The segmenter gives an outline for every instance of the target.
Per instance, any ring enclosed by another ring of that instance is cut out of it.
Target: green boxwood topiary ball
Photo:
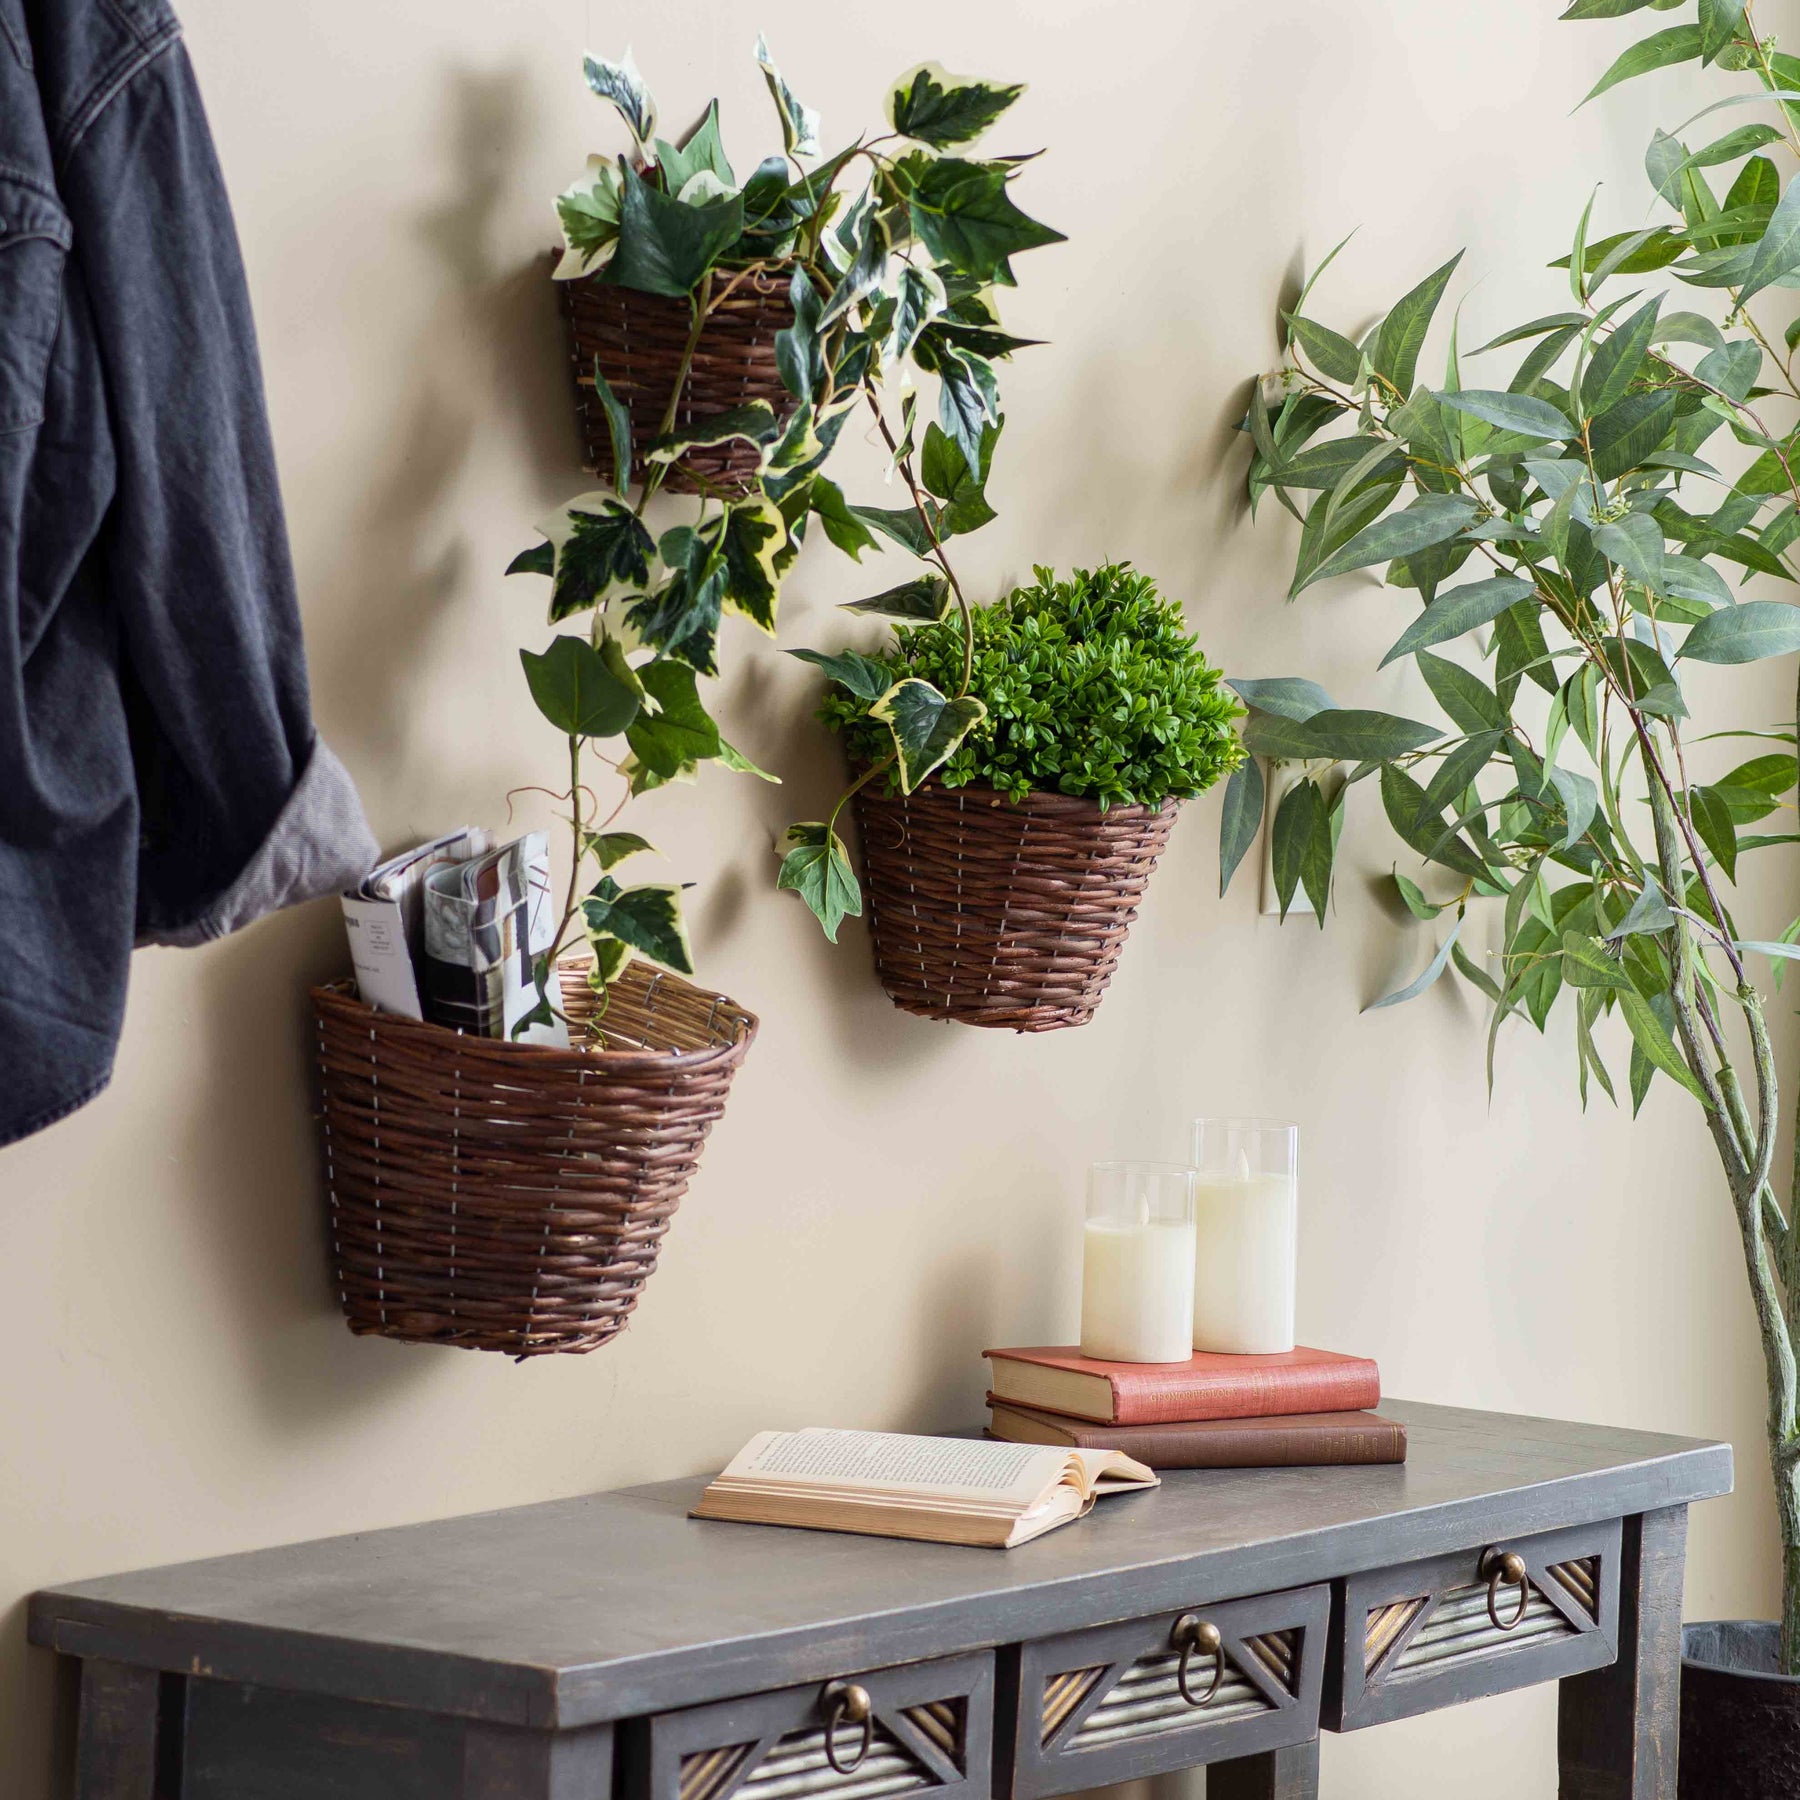
[[[1186,631],[1180,610],[1129,563],[1114,563],[1061,580],[1049,568],[1035,568],[1036,581],[973,613],[974,656],[968,693],[984,702],[989,714],[938,772],[945,786],[987,785],[1016,799],[1037,789],[1093,798],[1101,804],[1159,804],[1201,793],[1244,760],[1232,723],[1243,711]],[[963,634],[958,614],[938,623],[899,630],[877,658],[895,681],[918,676],[953,695],[963,679]],[[821,706],[821,719],[844,735],[852,760],[860,766],[879,760],[893,748],[885,727],[866,718],[866,704],[834,688]]]

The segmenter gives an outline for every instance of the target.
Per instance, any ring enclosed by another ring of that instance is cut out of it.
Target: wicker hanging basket
[[[1029,1033],[1082,1025],[1090,1021],[1110,981],[1149,878],[1168,840],[1181,802],[1102,809],[1090,799],[1036,791],[1017,804],[983,786],[947,789],[933,778],[910,796],[859,789],[855,801],[866,866],[866,895],[878,977],[897,1007],[922,1016]]]
[[[567,1013],[588,1034],[586,1047],[564,1050],[477,1038],[371,1009],[346,981],[313,990],[333,1253],[341,1302],[352,1332],[524,1356],[594,1350],[621,1331],[655,1265],[659,1246],[758,1024],[732,1001],[635,962],[612,985],[600,1040],[584,963],[559,967]]]
[[[677,378],[693,318],[688,302],[610,284],[592,276],[557,284],[566,320],[584,465],[606,481],[613,478],[613,456],[607,418],[595,394],[595,363],[631,413],[634,465],[659,429]],[[676,415],[677,429],[762,399],[784,418],[796,403],[780,379],[775,358],[775,336],[793,322],[787,280],[756,275],[743,278],[721,302],[702,330]],[[671,469],[663,490],[690,493],[704,491],[690,470],[702,476],[706,485],[736,492],[747,488],[758,466],[759,446],[741,439],[692,452]]]

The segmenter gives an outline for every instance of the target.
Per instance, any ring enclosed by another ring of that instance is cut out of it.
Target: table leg
[[[476,1723],[469,1724],[464,1745],[464,1767],[461,1800],[605,1800],[612,1786],[612,1728],[610,1724],[560,1732]]]
[[[1623,1521],[1618,1658],[1610,1667],[1563,1680],[1560,1685],[1558,1740],[1561,1800],[1676,1800],[1682,1603],[1687,1508],[1681,1505]]]
[[[1319,1789],[1319,1741],[1316,1737],[1305,1744],[1258,1755],[1207,1765],[1204,1800],[1316,1800]]]
[[[157,1671],[90,1657],[81,1666],[75,1785],[76,1800],[155,1800],[160,1679]]]

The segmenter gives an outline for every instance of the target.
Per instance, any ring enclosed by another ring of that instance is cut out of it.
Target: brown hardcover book
[[[1130,1425],[1373,1409],[1380,1399],[1379,1373],[1374,1361],[1303,1347],[1284,1354],[1238,1355],[1199,1352],[1184,1363],[1140,1364],[1089,1359],[1070,1346],[986,1350],[992,1365],[992,1392],[1002,1401],[1106,1424]]]
[[[1005,1441],[1115,1451],[1157,1470],[1402,1463],[1406,1454],[1406,1430],[1402,1423],[1365,1411],[1320,1413],[1131,1426],[1099,1425],[1043,1411],[1010,1405],[990,1395],[990,1435]]]

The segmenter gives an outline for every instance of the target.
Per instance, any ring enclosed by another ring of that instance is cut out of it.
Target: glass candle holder
[[[1082,1354],[1103,1360],[1144,1363],[1187,1362],[1191,1353],[1195,1259],[1194,1169],[1184,1164],[1108,1161],[1091,1166],[1084,1233],[1081,1339]]]
[[[1284,1353],[1295,1348],[1298,1127],[1283,1121],[1246,1119],[1200,1119],[1194,1129],[1196,1255],[1192,1346],[1197,1350],[1230,1353]]]

